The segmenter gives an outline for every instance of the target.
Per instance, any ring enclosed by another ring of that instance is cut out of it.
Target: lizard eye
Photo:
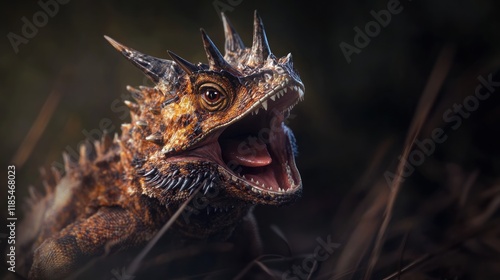
[[[213,83],[208,83],[200,86],[199,91],[201,95],[201,105],[206,109],[210,111],[223,110],[227,103],[226,92],[219,86]]]
[[[204,97],[207,102],[214,103],[218,102],[222,97],[222,96],[216,89],[212,88],[206,88],[204,93]]]

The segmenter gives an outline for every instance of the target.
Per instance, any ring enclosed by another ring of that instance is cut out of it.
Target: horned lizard
[[[302,188],[301,179],[295,163],[295,140],[291,131],[284,123],[293,107],[304,97],[304,86],[294,68],[291,54],[278,58],[271,52],[260,16],[255,13],[252,47],[246,47],[226,16],[222,14],[225,36],[225,55],[221,54],[207,34],[201,29],[203,45],[209,64],[194,64],[169,51],[171,61],[143,54],[106,36],[111,44],[155,83],[154,87],[127,87],[136,102],[125,101],[130,110],[131,122],[122,125],[121,135],[107,136],[89,146],[81,145],[79,162],[73,161],[64,153],[65,175],[55,171],[45,177],[46,193],[43,198],[32,202],[32,208],[23,223],[19,238],[19,256],[23,256],[22,264],[30,279],[58,279],[68,277],[96,258],[143,245],[150,241],[186,200],[198,193],[207,203],[206,210],[186,221],[178,218],[171,229],[183,238],[225,240],[245,221],[251,221],[252,209],[257,204],[282,205],[295,201],[300,195]]]

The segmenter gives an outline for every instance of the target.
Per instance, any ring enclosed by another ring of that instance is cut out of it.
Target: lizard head
[[[143,193],[168,203],[183,201],[198,186],[204,194],[215,190],[218,194],[209,205],[223,209],[234,207],[234,199],[254,204],[272,204],[277,205],[293,202],[301,193],[301,179],[295,163],[295,142],[292,132],[284,123],[290,114],[290,110],[304,97],[304,86],[293,66],[291,54],[278,58],[271,53],[260,17],[255,12],[253,40],[252,46],[247,48],[226,17],[222,14],[225,33],[225,55],[221,53],[205,32],[201,29],[203,45],[208,59],[208,64],[194,64],[169,51],[172,60],[161,59],[146,55],[125,46],[107,37],[108,41],[129,60],[138,67],[157,85],[153,88],[143,87],[139,89],[128,87],[137,103],[125,102],[131,109],[131,123],[123,125],[122,144],[128,152],[128,156],[142,187]]]

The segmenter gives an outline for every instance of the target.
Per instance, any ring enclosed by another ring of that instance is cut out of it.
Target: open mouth
[[[281,87],[270,93],[248,114],[241,119],[227,127],[219,137],[219,143],[223,161],[228,168],[255,191],[259,192],[286,193],[295,191],[300,185],[300,176],[294,162],[295,150],[295,141],[291,132],[284,124],[285,119],[289,116],[291,108],[303,97],[302,87],[298,85]]]
[[[232,181],[244,184],[246,188],[258,194],[283,195],[291,195],[301,189],[301,179],[295,163],[295,140],[291,131],[283,122],[290,116],[290,110],[304,97],[303,85],[296,83],[291,83],[282,86],[268,93],[243,116],[218,132],[215,136],[189,153],[189,155],[214,161],[228,173]]]

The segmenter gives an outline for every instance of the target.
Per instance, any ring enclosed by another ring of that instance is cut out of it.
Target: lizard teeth
[[[304,92],[300,87],[298,91],[299,93],[301,102],[304,98]]]
[[[273,101],[275,101],[276,97],[276,94],[272,96],[269,98]]]
[[[263,110],[267,110],[268,106],[268,101],[266,100],[262,102],[262,107],[265,109]]]

